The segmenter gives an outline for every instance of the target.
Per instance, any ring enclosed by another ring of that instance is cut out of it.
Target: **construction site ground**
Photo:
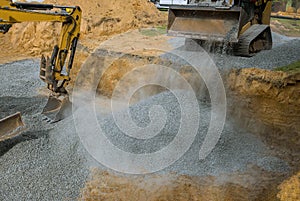
[[[86,15],[84,19],[84,32],[76,54],[75,66],[72,72],[72,81],[69,87],[70,92],[76,83],[84,90],[97,83],[96,109],[99,121],[110,140],[115,144],[125,150],[138,153],[148,153],[159,149],[168,144],[179,129],[180,106],[173,95],[164,88],[154,86],[143,88],[132,97],[131,116],[138,125],[145,126],[149,121],[148,111],[151,106],[159,104],[165,109],[168,120],[164,129],[165,134],[142,144],[125,136],[119,132],[109,111],[110,99],[117,84],[125,74],[135,69],[137,77],[151,77],[151,70],[146,74],[140,69],[147,64],[163,65],[176,71],[190,83],[199,100],[203,121],[194,142],[189,150],[177,161],[165,169],[152,174],[140,175],[130,175],[113,171],[99,163],[87,152],[80,139],[72,116],[54,124],[46,122],[41,112],[47,101],[49,93],[44,84],[39,78],[39,55],[43,53],[47,54],[54,41],[50,36],[56,33],[45,34],[43,39],[33,42],[30,35],[24,35],[25,29],[31,33],[37,32],[43,27],[58,26],[51,24],[33,24],[19,25],[9,35],[1,36],[0,45],[8,50],[0,52],[0,119],[20,110],[27,128],[21,135],[8,141],[0,142],[0,200],[137,200],[141,201],[206,200],[230,200],[293,201],[300,200],[300,124],[300,72],[299,68],[300,52],[299,26],[286,34],[280,21],[272,21],[273,37],[273,48],[249,58],[223,54],[220,50],[208,53],[218,69],[225,85],[227,100],[227,117],[221,137],[215,148],[205,160],[198,161],[200,145],[209,123],[211,108],[209,95],[203,82],[190,65],[168,56],[167,52],[177,48],[186,47],[184,38],[168,37],[165,32],[166,13],[161,13],[154,8],[140,12],[142,6],[151,6],[148,1],[139,0],[128,3],[129,8],[139,12],[123,18],[129,22],[134,18],[136,24],[118,24],[119,13],[123,8],[117,3],[113,8],[107,0],[97,4],[97,0],[93,0],[86,5],[79,1],[83,8],[92,5],[98,5],[95,10],[87,9],[92,17],[98,13],[105,15],[106,25]],[[102,69],[103,59],[113,61],[108,69]],[[95,78],[95,69],[104,73],[101,79]],[[126,81],[125,86],[137,84],[133,78]],[[116,96],[123,97],[127,91],[120,90]],[[295,63],[292,69],[284,67]],[[49,38],[46,46],[40,45]],[[81,67],[88,70],[80,72]],[[162,76],[158,79],[170,79]],[[122,113],[124,108],[117,108]],[[73,112],[79,113],[80,109]]]

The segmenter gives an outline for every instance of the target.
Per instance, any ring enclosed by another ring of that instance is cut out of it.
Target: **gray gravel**
[[[199,102],[201,119],[199,123],[198,133],[193,144],[183,157],[162,172],[176,172],[180,174],[197,175],[217,175],[235,172],[236,171],[245,171],[250,165],[256,165],[268,171],[285,172],[290,169],[287,163],[275,157],[265,158],[268,149],[258,138],[253,135],[233,126],[229,119],[227,121],[220,140],[216,146],[206,159],[199,161],[199,151],[207,132],[209,123],[211,110],[210,105]],[[181,113],[179,104],[175,96],[170,92],[164,92],[142,101],[130,107],[130,113],[133,120],[139,127],[144,127],[150,123],[148,112],[151,107],[157,105],[162,106],[167,115],[167,121],[164,127],[158,135],[150,139],[142,140],[130,137],[120,130],[116,124],[113,117],[109,116],[104,118],[99,117],[99,122],[102,127],[104,134],[109,138],[111,142],[119,148],[127,152],[134,153],[151,153],[159,150],[168,145],[174,138],[178,132],[181,118]],[[124,109],[119,115],[126,112]],[[182,97],[186,93],[182,91]],[[184,132],[190,132],[188,129]]]
[[[86,165],[88,157],[80,143],[73,126],[73,122],[71,118],[65,120],[54,125],[48,123],[43,120],[44,116],[40,114],[47,100],[46,96],[38,95],[38,90],[43,84],[38,77],[38,70],[39,64],[38,60],[25,60],[4,65],[0,65],[0,75],[2,75],[0,81],[1,86],[0,107],[0,118],[18,111],[20,111],[27,126],[28,130],[18,137],[4,143],[0,143],[0,200],[6,201],[33,200],[76,200],[82,188],[89,173],[89,167]]]
[[[213,56],[213,58],[217,66],[223,70],[225,70],[228,68],[247,68],[252,67],[272,70],[273,68],[284,66],[296,61],[300,61],[300,39],[282,39],[275,37],[274,45],[272,49],[259,52],[253,57],[248,58],[246,57],[238,57],[226,55],[222,55],[218,54]]]
[[[56,124],[47,124],[40,113],[47,100],[46,96],[38,95],[37,90],[45,85],[38,79],[39,64],[38,60],[26,60],[3,65],[0,65],[0,118],[21,110],[23,117],[29,129],[21,137],[9,146],[0,144],[0,200],[76,200],[88,175],[90,166],[95,164],[81,144],[74,127],[71,117]],[[216,147],[206,159],[200,162],[197,158],[201,143],[205,135],[210,115],[210,105],[200,103],[202,117],[198,134],[193,144],[183,157],[163,172],[175,171],[182,174],[199,175],[215,175],[237,171],[243,171],[249,165],[257,165],[269,171],[286,172],[289,167],[285,162],[275,157],[269,156],[268,149],[261,141],[251,134],[237,128],[227,119],[223,133]],[[168,120],[161,133],[152,139],[143,141],[134,139],[124,135],[115,125],[111,116],[103,116],[99,117],[100,122],[112,142],[122,149],[136,153],[144,153],[156,151],[168,144],[174,137],[178,129],[178,122],[180,118],[180,111],[176,99],[170,93],[166,92],[149,98],[131,107],[131,113],[135,122],[141,126],[145,126],[149,123],[148,110],[153,104],[161,104],[167,113]],[[247,58],[219,55],[215,55],[214,59],[220,69],[226,69],[234,67],[256,67],[272,69],[276,66],[281,66],[300,59],[300,40],[278,39],[272,50],[263,52],[252,58]],[[182,40],[172,39],[178,46]]]
[[[6,64],[0,64],[0,73],[1,77],[0,82],[1,89],[0,87],[1,96],[27,97],[32,97],[33,95],[37,95],[37,90],[42,87],[45,86],[43,82],[39,79],[38,80],[39,74],[39,60],[35,59],[25,60]]]
[[[78,139],[74,139],[77,135],[65,135],[66,132],[54,132],[63,126],[59,124],[56,129],[51,131],[47,130],[39,131],[35,131],[34,135],[39,138],[25,141],[18,144],[0,158],[0,170],[1,168],[0,178],[1,182],[0,187],[0,200],[75,200],[79,197],[80,190],[83,186],[89,171],[84,165],[86,159],[81,155],[79,148],[80,143]],[[24,134],[32,137],[31,133]],[[62,127],[65,129],[71,129],[64,126]]]
[[[287,37],[276,33],[272,33],[273,43],[273,48],[270,50],[261,51],[252,57],[246,57],[234,56],[226,54],[214,53],[209,53],[210,57],[212,58],[216,65],[220,70],[227,70],[233,68],[248,68],[253,67],[265,69],[275,69],[273,68],[284,66],[296,61],[300,60],[300,38],[294,37]],[[183,48],[186,41],[182,38],[173,38],[168,41],[174,48]]]

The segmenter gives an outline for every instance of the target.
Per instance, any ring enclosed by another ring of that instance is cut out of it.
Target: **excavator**
[[[169,8],[167,32],[170,36],[184,37],[188,40],[196,41],[199,44],[203,44],[203,42],[216,42],[232,49],[234,55],[250,57],[262,50],[268,50],[272,48],[272,39],[270,25],[270,21],[272,2],[271,0],[205,0],[203,1],[192,1],[187,5],[171,5]]]
[[[70,73],[73,63],[77,44],[80,34],[81,14],[82,12],[80,6],[63,6],[48,4],[14,2],[10,0],[0,0],[0,34],[6,34],[15,23],[30,22],[39,22],[43,21],[52,22],[58,22],[62,24],[59,43],[54,46],[51,57],[42,55],[40,67],[40,79],[46,83],[47,87],[51,92],[47,103],[42,113],[48,117],[53,121],[58,121],[63,118],[68,109],[70,111],[70,104],[66,87],[70,80]],[[19,112],[0,120],[0,142],[18,136],[26,127],[22,120],[21,114]]]

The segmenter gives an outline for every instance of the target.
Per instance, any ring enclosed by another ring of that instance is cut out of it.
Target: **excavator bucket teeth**
[[[72,105],[68,97],[60,97],[50,96],[47,103],[42,112],[47,118],[48,121],[52,123],[54,123],[66,118],[67,117],[71,115],[72,111]]]
[[[21,134],[21,132],[25,130],[25,125],[22,120],[21,114],[19,112],[4,118],[0,120],[0,142],[13,138]]]
[[[226,40],[229,42],[237,42],[240,28],[241,8],[221,9],[211,7],[189,6],[173,6],[169,8],[168,23],[167,31],[169,36],[176,36],[190,38],[192,39],[209,40],[222,42]]]

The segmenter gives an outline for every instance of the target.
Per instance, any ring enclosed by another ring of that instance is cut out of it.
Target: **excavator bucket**
[[[25,130],[25,125],[22,120],[21,114],[19,112],[7,117],[0,120],[0,142],[13,138],[19,135],[23,131]]]
[[[58,97],[54,96],[50,96],[42,112],[47,118],[47,121],[54,123],[66,118],[72,114],[72,105],[70,101],[68,96],[62,96]]]
[[[239,32],[241,24],[240,25],[241,13],[241,8],[237,7],[228,8],[224,7],[220,8],[204,6],[191,6],[171,6],[169,9],[168,25],[167,29],[168,35],[172,36],[176,36],[194,39],[207,40],[223,42],[223,41],[234,42],[238,42]]]

